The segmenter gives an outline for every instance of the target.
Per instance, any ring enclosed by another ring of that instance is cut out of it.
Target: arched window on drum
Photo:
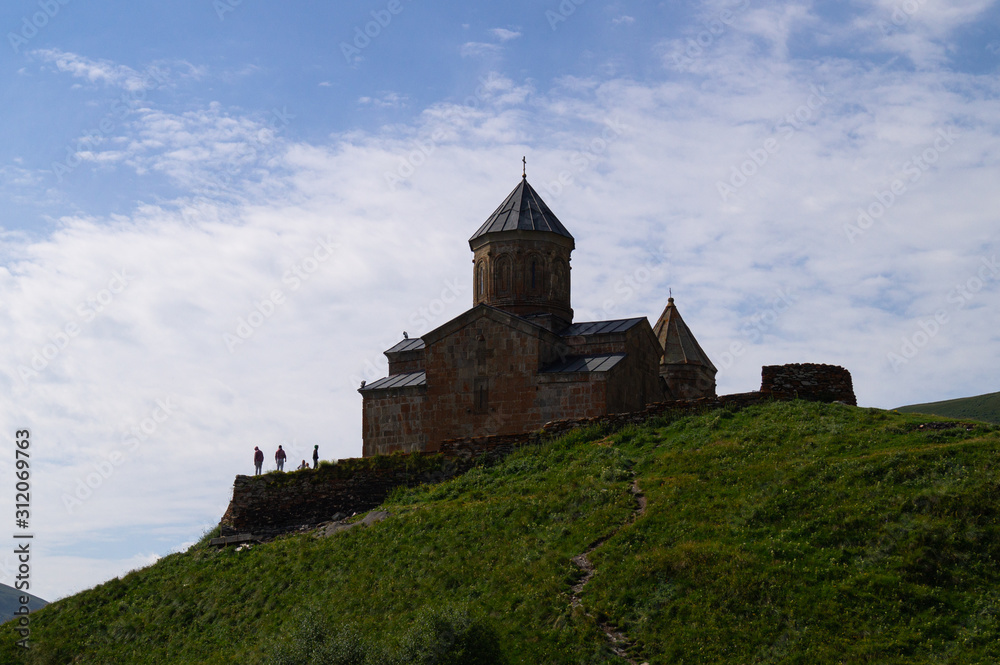
[[[485,261],[479,261],[476,267],[476,290],[477,302],[482,302],[486,297],[486,268]]]
[[[496,287],[497,295],[502,296],[510,296],[512,291],[512,266],[510,257],[506,256],[502,256],[496,260],[496,272],[497,282]]]
[[[543,295],[547,292],[545,281],[544,263],[541,256],[535,255],[531,255],[528,260],[528,269],[527,280],[528,292],[533,295]]]

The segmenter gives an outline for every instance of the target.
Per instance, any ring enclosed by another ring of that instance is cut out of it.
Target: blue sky
[[[860,0],[853,2],[598,2],[425,3],[409,0],[352,3],[185,0],[166,4],[73,0],[17,0],[0,7],[2,100],[0,119],[0,381],[5,431],[30,428],[34,438],[33,525],[38,535],[34,593],[52,600],[144,565],[199,538],[225,511],[234,474],[250,472],[254,444],[270,452],[280,443],[301,459],[318,443],[325,459],[360,455],[360,383],[385,372],[384,348],[441,325],[471,305],[471,256],[466,240],[518,182],[525,155],[529,180],[574,235],[573,304],[578,321],[660,314],[670,288],[683,315],[717,366],[720,393],[757,388],[762,364],[825,362],[850,368],[861,404],[884,407],[997,391],[999,320],[1000,5],[989,0]],[[0,581],[11,583],[12,562],[0,556]],[[13,478],[12,459],[0,459],[0,478]],[[13,513],[12,496],[0,492],[0,512]]]

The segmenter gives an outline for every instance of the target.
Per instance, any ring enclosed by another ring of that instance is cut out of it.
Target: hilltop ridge
[[[899,407],[895,410],[906,413],[919,413],[930,414],[952,418],[965,418],[1000,424],[1000,391],[976,396],[918,404],[908,405]]]
[[[1000,428],[841,405],[792,401],[687,415],[669,413],[612,434],[598,428],[573,431],[559,440],[523,448],[497,463],[436,484],[396,489],[378,509],[390,513],[383,521],[322,538],[300,533],[248,548],[214,549],[203,542],[140,571],[54,603],[32,616],[33,649],[28,655],[15,650],[9,628],[0,641],[0,661],[15,663],[309,662],[354,663],[727,663],[736,664],[776,662],[977,663],[1000,661],[999,587]],[[585,553],[593,575],[573,563]],[[636,490],[645,498],[645,511],[638,513]],[[606,628],[623,638],[615,644]]]

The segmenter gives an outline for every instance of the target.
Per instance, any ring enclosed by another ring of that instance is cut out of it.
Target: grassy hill
[[[0,627],[0,663],[496,663],[629,663],[613,652],[607,631],[621,635],[618,647],[633,663],[669,664],[834,663],[1000,663],[1000,428],[994,426],[917,428],[933,418],[844,406],[792,402],[658,420],[608,436],[598,430],[578,431],[557,442],[524,449],[491,468],[480,468],[447,483],[397,492],[382,506],[392,514],[387,520],[322,539],[300,534],[241,551],[217,551],[200,544],[149,567],[46,607],[32,617],[32,652],[18,653],[9,626]],[[588,578],[572,560],[586,552],[594,574]]]
[[[898,411],[906,413],[915,413],[932,414],[945,417],[976,420],[1000,424],[1000,392],[971,397],[899,407]]]

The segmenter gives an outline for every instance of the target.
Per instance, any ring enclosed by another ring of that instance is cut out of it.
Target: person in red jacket
[[[263,452],[258,448],[260,447],[255,446],[254,460],[255,470],[255,475],[260,475],[262,467],[264,460],[264,456]]]
[[[279,445],[275,455],[276,466],[278,471],[283,471],[283,466],[286,458],[286,454],[283,450],[281,445]]]

